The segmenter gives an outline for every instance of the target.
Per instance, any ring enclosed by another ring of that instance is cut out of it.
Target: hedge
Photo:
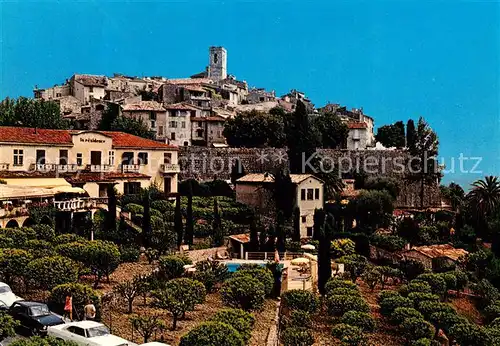
[[[307,328],[293,327],[288,327],[283,333],[281,338],[284,346],[308,346],[313,345],[315,341],[311,331]]]

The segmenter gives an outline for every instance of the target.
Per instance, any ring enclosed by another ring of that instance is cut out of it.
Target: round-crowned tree
[[[255,310],[260,309],[263,305],[265,297],[265,288],[264,284],[253,277],[248,275],[243,275],[227,280],[223,285],[221,291],[222,301],[228,306],[245,310]]]
[[[181,337],[180,346],[211,346],[215,345],[220,346],[244,346],[245,343],[242,337],[235,328],[228,324],[219,322],[204,322],[188,332],[188,333]]]
[[[54,256],[52,257],[47,257],[36,259],[29,263],[26,269],[26,276],[29,282],[30,286],[42,289],[49,290],[59,285],[69,283],[76,282],[78,278],[78,266],[70,259],[60,256]]]
[[[368,313],[364,312],[352,311],[347,311],[341,318],[341,323],[347,324],[361,328],[364,332],[370,332],[375,329],[376,325],[374,318]]]
[[[421,312],[427,320],[429,319],[432,314],[438,312],[442,312],[456,314],[455,310],[449,305],[445,303],[428,301],[424,301],[418,304],[417,310]]]
[[[334,326],[332,330],[332,335],[337,338],[341,341],[343,345],[354,346],[358,346],[363,344],[366,342],[366,338],[361,328],[342,323],[341,323]]]
[[[36,238],[40,240],[44,240],[50,242],[52,242],[56,236],[54,228],[48,225],[44,224],[38,224],[31,227],[35,232],[36,234]]]
[[[176,329],[178,319],[182,317],[186,312],[194,310],[196,304],[201,304],[205,300],[206,292],[205,288],[201,282],[187,278],[177,278],[167,282],[164,288],[152,292],[155,299],[154,305],[170,312],[173,318],[172,330]]]
[[[461,346],[469,346],[486,345],[490,342],[490,338],[486,330],[486,329],[474,324],[469,322],[457,324],[451,327],[449,331],[449,335],[451,339]]]
[[[283,305],[292,310],[300,310],[305,311],[310,313],[314,313],[318,310],[319,306],[319,298],[314,293],[310,291],[300,290],[290,290],[283,293],[281,297]]]
[[[422,338],[427,338],[432,339],[434,335],[434,327],[428,322],[422,319],[416,318],[408,318],[403,321],[400,327],[403,334],[408,340],[412,340],[416,341]]]
[[[290,327],[285,329],[283,333],[281,338],[284,346],[308,346],[313,345],[315,341],[312,333],[309,329],[305,328],[295,327]]]
[[[444,296],[444,295],[446,291],[446,282],[442,275],[433,273],[426,273],[418,276],[417,279],[420,280],[425,281],[430,285],[432,292],[433,293],[440,296]]]
[[[398,294],[399,295],[390,296],[380,301],[380,312],[383,316],[388,317],[390,317],[394,310],[399,307],[413,307],[413,305],[412,301],[408,298],[403,297]]]
[[[176,278],[180,278],[185,273],[184,266],[189,263],[185,262],[184,258],[179,256],[173,255],[164,256],[160,257],[159,262],[159,274],[167,280],[170,280]]]
[[[369,306],[363,298],[355,296],[349,296],[336,295],[327,297],[326,302],[327,309],[328,313],[332,316],[341,316],[348,311],[369,312]]]
[[[13,249],[0,249],[0,276],[4,282],[8,284],[12,284],[15,278],[22,278],[26,277],[27,271],[27,267],[32,258],[31,254],[27,250]]]
[[[249,267],[251,268],[244,267],[240,267],[234,274],[233,272],[233,277],[238,277],[248,275],[256,279],[264,284],[264,288],[265,290],[266,296],[270,295],[273,288],[274,282],[273,274],[269,269],[262,267]]]
[[[325,290],[327,295],[332,295],[328,293],[334,289],[339,288],[344,288],[352,290],[356,290],[358,289],[356,284],[351,281],[347,280],[343,280],[338,278],[333,278],[329,280],[328,281],[325,286]]]
[[[96,306],[96,318],[99,319],[101,311],[101,300],[99,294],[89,286],[78,283],[68,283],[56,286],[52,290],[48,300],[48,304],[51,310],[56,312],[62,314],[64,308],[66,296],[71,293],[74,308],[79,312],[78,316],[84,316],[83,311],[85,305],[90,301]]]
[[[415,292],[424,293],[432,293],[432,291],[431,287],[426,281],[418,280],[412,280],[411,282],[406,285],[402,285],[399,289],[398,291],[401,295],[406,297],[407,296],[411,293]]]
[[[438,311],[430,315],[429,321],[434,325],[436,329],[442,329],[447,334],[451,328],[456,324],[467,323],[468,321],[467,319],[459,315],[455,312],[443,311]]]
[[[412,300],[413,306],[413,307],[418,308],[419,304],[424,301],[426,301],[439,302],[440,298],[436,295],[431,293],[413,292],[408,295],[408,299]]]
[[[413,308],[403,307],[397,307],[393,312],[390,317],[390,320],[392,324],[396,325],[400,325],[405,319],[410,318],[416,318],[423,319],[424,317],[420,312]]]
[[[114,272],[119,265],[121,258],[119,250],[117,245],[108,241],[97,240],[95,241],[88,242],[84,250],[86,258],[84,263],[89,266],[91,270],[95,275],[94,288],[97,288],[101,279],[106,277],[109,283],[109,275]]]
[[[211,319],[211,321],[225,323],[230,325],[237,330],[245,342],[246,345],[251,336],[251,332],[255,322],[254,316],[250,313],[240,309],[222,309],[215,314]]]

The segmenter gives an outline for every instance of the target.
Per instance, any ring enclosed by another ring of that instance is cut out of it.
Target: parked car
[[[79,345],[92,346],[136,346],[136,344],[114,335],[110,334],[109,329],[104,325],[100,323],[92,321],[81,321],[77,322],[72,322],[61,325],[52,326],[47,329],[47,334],[55,338],[73,342]]]
[[[9,308],[8,312],[12,317],[20,322],[20,327],[27,331],[33,335],[47,335],[47,327],[62,324],[64,324],[62,317],[51,312],[46,304],[38,302],[20,300],[13,303]]]
[[[15,301],[22,300],[22,298],[14,294],[11,289],[8,285],[2,282],[0,282],[0,309],[4,308],[4,310],[6,306],[7,310]]]

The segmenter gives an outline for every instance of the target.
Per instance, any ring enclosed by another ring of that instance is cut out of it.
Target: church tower
[[[218,81],[222,80],[227,78],[227,50],[223,47],[217,47],[213,46],[209,48],[209,57],[208,78]]]

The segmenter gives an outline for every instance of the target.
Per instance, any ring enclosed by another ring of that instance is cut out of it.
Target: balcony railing
[[[122,172],[125,173],[134,173],[139,172],[140,168],[140,165],[138,164],[123,164],[121,167]]]
[[[114,167],[111,165],[102,164],[100,165],[90,165],[90,171],[93,172],[110,172],[114,170]]]
[[[180,166],[177,164],[163,164],[160,166],[160,170],[165,173],[176,173],[180,172]]]
[[[109,198],[77,198],[68,200],[60,201],[54,201],[54,207],[61,211],[78,211],[87,210],[100,207],[98,205],[107,204]]]
[[[10,166],[10,164],[8,163],[0,163],[0,170],[8,170]]]
[[[58,172],[67,172],[69,173],[78,171],[80,167],[76,164],[59,164],[56,169],[57,169]]]
[[[57,169],[57,164],[35,164],[35,167],[36,171],[45,172],[56,171]]]

